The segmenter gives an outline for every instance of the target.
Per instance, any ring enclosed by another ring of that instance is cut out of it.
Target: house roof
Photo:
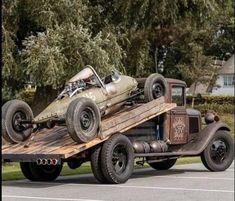
[[[225,63],[221,68],[219,71],[219,74],[234,74],[234,53]]]

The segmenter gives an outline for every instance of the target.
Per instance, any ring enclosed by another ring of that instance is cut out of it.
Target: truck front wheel
[[[132,145],[129,139],[125,136],[120,134],[115,134],[117,135],[114,135],[104,143],[101,153],[101,165],[103,173],[105,177],[109,183],[114,184],[125,183],[129,178],[132,174],[134,166],[134,153]]]
[[[225,131],[221,130],[220,130],[218,131],[217,131],[212,139],[201,155],[201,158],[202,162],[207,169],[211,171],[223,171],[227,169],[231,164],[233,160],[233,156],[234,150],[232,137]]]
[[[32,181],[52,181],[56,179],[59,176],[63,166],[62,164],[58,165],[53,165],[55,166],[49,165],[37,165],[36,163],[32,162],[21,162],[20,165],[21,170],[24,176],[28,179]]]
[[[168,159],[170,160],[166,160],[159,162],[149,163],[149,164],[153,169],[160,170],[167,170],[174,166],[175,162],[176,164],[177,159]]]

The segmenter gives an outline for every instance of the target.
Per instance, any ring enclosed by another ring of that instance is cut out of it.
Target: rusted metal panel
[[[182,144],[187,143],[188,135],[188,120],[187,116],[186,111],[182,111],[180,112],[178,111],[174,113],[172,110],[170,120],[171,121],[170,128],[170,140],[171,144]]]

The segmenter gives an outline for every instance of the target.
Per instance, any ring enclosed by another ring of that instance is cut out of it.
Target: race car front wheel
[[[13,143],[18,143],[24,141],[29,138],[32,132],[32,126],[28,124],[22,124],[21,122],[25,120],[30,121],[33,119],[33,113],[31,109],[28,104],[23,101],[19,100],[13,100],[6,102],[2,107],[2,135],[4,139],[8,142]]]
[[[84,142],[88,142],[94,139],[97,135],[99,127],[101,121],[101,117],[99,109],[95,102],[88,98],[82,97],[80,97],[71,102],[68,108],[66,115],[66,123],[68,131],[70,135],[73,140],[80,143]]]

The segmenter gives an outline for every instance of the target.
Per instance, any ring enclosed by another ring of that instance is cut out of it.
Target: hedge
[[[216,104],[220,105],[221,104],[226,105],[224,104],[229,104],[233,105],[235,102],[235,97],[233,96],[198,96],[196,97],[195,97],[194,101],[195,105],[202,104]],[[187,99],[187,104],[191,104],[192,102],[192,100],[193,96],[187,96],[186,101]]]
[[[203,114],[205,114],[208,110],[212,110],[219,114],[219,115],[226,114],[226,113],[229,114],[234,114],[234,105],[232,104],[220,104],[214,103],[212,104],[202,104],[194,105],[194,109],[200,110],[199,111]]]

